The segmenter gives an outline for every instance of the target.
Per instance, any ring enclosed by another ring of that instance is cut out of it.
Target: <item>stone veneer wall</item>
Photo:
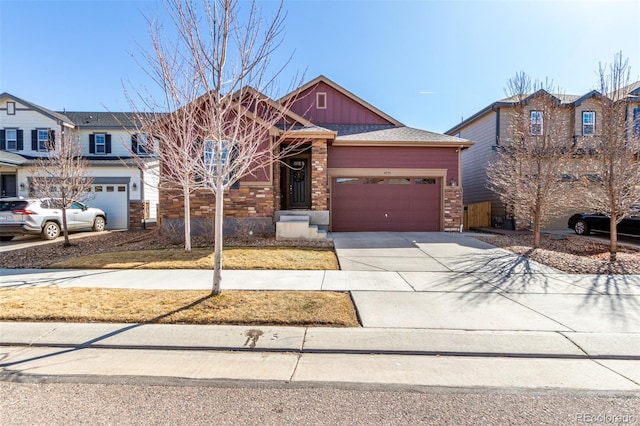
[[[320,140],[316,141],[313,141],[311,151],[311,210],[328,210],[328,196],[327,157],[328,148],[326,140]]]
[[[462,190],[459,186],[451,187],[453,186],[446,186],[444,190],[444,231],[456,232],[460,231],[460,226],[463,222],[463,213]]]
[[[273,228],[274,202],[274,192],[272,186],[259,185],[261,186],[242,186],[237,189],[230,189],[224,195],[224,204],[225,232],[234,232],[239,230],[257,233],[266,233],[275,232]],[[207,227],[212,227],[215,214],[215,202],[213,193],[205,190],[199,190],[190,196],[192,228],[195,233],[208,232]],[[184,205],[180,191],[159,190],[159,216],[162,226],[183,226],[184,214]]]
[[[145,216],[145,203],[141,201],[129,201],[129,230],[138,230],[143,229],[143,220]]]

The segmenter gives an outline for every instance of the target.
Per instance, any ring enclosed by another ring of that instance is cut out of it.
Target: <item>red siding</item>
[[[352,99],[322,82],[321,81],[318,85],[300,94],[295,102],[290,109],[297,114],[302,116],[313,123],[318,125],[327,124],[394,124],[371,111]],[[316,92],[322,92],[326,93],[326,109],[316,109]]]
[[[458,163],[458,154],[455,148],[431,148],[409,147],[330,147],[328,153],[328,168],[420,168],[447,169],[447,183],[452,179],[458,179],[457,167]]]

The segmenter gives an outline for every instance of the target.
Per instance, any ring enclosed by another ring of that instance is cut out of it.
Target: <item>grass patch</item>
[[[97,269],[211,269],[213,264],[213,248],[194,248],[191,252],[187,252],[182,249],[174,248],[170,249],[126,251],[105,253],[76,257],[51,264],[48,268]],[[331,249],[278,247],[260,247],[238,248],[231,247],[223,250],[223,269],[259,270],[339,270],[335,254]]]
[[[207,291],[174,290],[170,291],[120,289],[69,288],[44,288],[0,289],[0,321],[112,322],[121,323],[198,324],[309,326],[359,327],[354,307],[348,294],[336,292],[294,291],[224,291],[220,296],[213,296]]]

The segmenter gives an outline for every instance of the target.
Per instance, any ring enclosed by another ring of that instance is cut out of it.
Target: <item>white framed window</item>
[[[596,115],[595,111],[582,111],[582,136],[590,136],[594,135],[595,131],[595,117]]]
[[[18,148],[17,133],[18,135],[17,129],[6,129],[5,131],[6,145],[6,149],[9,151],[16,151]]]
[[[106,152],[106,135],[104,134],[95,134],[95,153],[98,154],[105,154]]]
[[[37,129],[37,143],[38,151],[46,151],[48,150],[49,142],[49,130],[47,129]]]
[[[218,145],[216,141],[210,140],[205,140],[204,145],[204,163],[207,169],[207,173],[211,175],[216,175],[217,159],[217,153]],[[221,152],[221,163],[223,167],[226,163],[228,155],[228,141],[222,141],[221,144],[222,151]]]
[[[532,110],[530,113],[530,135],[534,136],[543,134],[543,115],[542,111]]]
[[[316,95],[316,108],[319,109],[326,109],[327,107],[327,96],[326,92],[317,92]]]

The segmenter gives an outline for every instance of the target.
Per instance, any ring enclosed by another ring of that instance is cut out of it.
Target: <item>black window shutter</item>
[[[90,143],[89,151],[91,154],[95,154],[95,136],[94,134],[90,134],[89,137],[89,145]]]
[[[0,130],[0,150],[6,150],[6,149],[5,130],[4,129]]]
[[[132,134],[131,137],[131,149],[132,153],[137,154],[138,152],[138,143],[137,134]]]
[[[110,134],[106,134],[105,137],[105,152],[106,154],[110,154],[111,152],[111,136]]]
[[[55,131],[53,130],[49,130],[49,145],[48,149],[51,150],[55,150]]]
[[[31,142],[32,150],[34,151],[38,151],[38,144],[37,135],[37,131],[38,130],[35,129],[31,130]]]
[[[17,150],[21,151],[24,150],[24,141],[23,130],[19,129],[17,131]]]

